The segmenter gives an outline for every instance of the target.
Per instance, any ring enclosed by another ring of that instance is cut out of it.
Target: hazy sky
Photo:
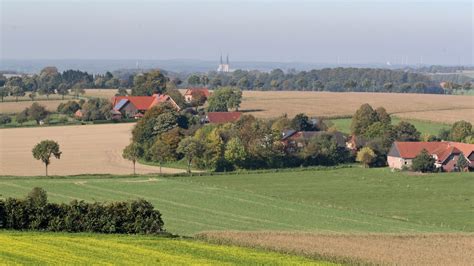
[[[328,63],[361,63],[385,62],[414,64],[422,61],[426,64],[474,64],[473,1],[411,1],[405,0],[379,1],[262,1],[131,1],[81,1],[77,0],[48,1],[0,0],[1,4],[1,58],[18,59],[190,59],[217,60],[220,54],[229,53],[233,61],[266,61]]]

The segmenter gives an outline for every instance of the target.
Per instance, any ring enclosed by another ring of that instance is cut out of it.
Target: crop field
[[[26,108],[31,106],[33,102],[34,101],[20,101],[18,102],[0,102],[0,114],[7,114],[18,113],[22,111]],[[45,106],[48,111],[54,112],[58,109],[57,108],[60,103],[66,102],[69,100],[43,100],[39,101],[35,101],[36,103],[37,102],[41,105]]]
[[[128,177],[85,176],[52,179],[7,177],[0,178],[0,197],[23,197],[34,187],[43,187],[49,194],[51,201],[66,202],[75,199],[90,201],[107,201],[143,198],[151,202],[162,212],[166,230],[172,233],[183,235],[192,235],[201,231],[220,230],[240,230],[249,231],[262,230],[359,233],[378,232],[400,233],[474,231],[473,208],[472,209],[474,181],[473,174],[465,173],[415,176],[405,173],[392,173],[386,169],[345,168],[347,169],[294,171],[270,173],[161,178],[152,176]]]
[[[119,124],[65,126],[22,128],[0,129],[0,175],[34,176],[33,175],[44,175],[44,165],[39,161],[33,158],[31,150],[40,140],[51,139],[57,141],[63,153],[60,160],[53,159],[48,171],[52,175],[99,174],[132,174],[132,163],[122,158],[122,149],[129,144],[133,123],[121,123]],[[137,164],[137,173],[157,173],[160,168],[146,165]],[[168,173],[182,172],[182,170],[163,168],[163,172]]]
[[[247,247],[255,247],[314,258],[321,258],[346,264],[402,265],[471,265],[474,260],[474,234],[421,234],[413,235],[369,234],[365,235],[351,234],[325,234],[303,233],[273,232],[207,232],[198,235],[198,238],[204,239],[213,243],[237,245]]]
[[[108,264],[131,265],[155,264],[166,265],[174,264],[187,265],[193,264],[208,265],[237,264],[242,265],[279,265],[298,264],[321,265],[332,265],[331,263],[321,262],[301,257],[273,252],[233,246],[225,246],[206,243],[201,241],[144,236],[109,235],[48,233],[17,233],[6,231],[0,231],[0,264],[53,264],[57,265],[72,264]]]
[[[395,125],[401,121],[405,121],[410,123],[414,125],[417,129],[419,131],[423,134],[438,135],[441,129],[450,129],[451,125],[443,123],[427,121],[410,119],[401,119],[397,117],[392,117],[392,124]],[[337,119],[331,119],[328,121],[332,122],[338,131],[349,134],[351,131],[350,127],[352,119],[350,118],[341,118]]]
[[[311,116],[324,116],[329,117],[351,115],[364,103],[369,103],[375,108],[381,106],[385,107],[389,113],[405,118],[419,119],[447,123],[451,123],[463,119],[474,123],[474,98],[470,96],[418,94],[376,93],[358,93],[352,92],[344,93],[322,92],[280,91],[270,91],[266,92],[256,91],[244,91],[241,110],[259,117],[276,117],[285,113],[290,116],[294,116],[298,113],[305,113]]]

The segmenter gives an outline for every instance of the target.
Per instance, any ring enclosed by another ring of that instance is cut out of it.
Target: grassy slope
[[[417,129],[419,131],[423,134],[427,134],[436,135],[440,132],[440,130],[444,128],[449,129],[450,127],[449,125],[441,123],[426,121],[406,119],[401,119],[397,117],[392,117],[392,124],[397,125],[401,120],[406,121],[412,123]],[[351,118],[344,118],[340,119],[333,119],[329,120],[336,126],[336,128],[340,131],[344,133],[350,133]]]
[[[316,171],[288,172],[261,174],[197,177],[185,180],[211,186],[236,189],[280,199],[315,206],[328,206],[338,209],[352,210],[352,211],[408,221],[420,224],[428,224],[458,230],[474,232],[474,173],[451,173],[419,175],[412,173],[391,172],[388,168],[371,169],[357,168],[347,168],[338,170]]]
[[[410,177],[403,174],[390,174],[378,169],[342,169],[334,171],[302,171],[279,173],[177,178],[170,179],[142,177],[138,178],[69,178],[65,179],[5,178],[0,179],[0,196],[5,197],[11,196],[23,197],[35,186],[46,188],[52,201],[68,201],[75,199],[106,201],[124,199],[144,198],[150,200],[163,214],[166,229],[170,232],[184,235],[188,235],[207,230],[271,230],[337,232],[429,232],[452,231],[447,225],[457,229],[472,229],[474,223],[468,217],[472,214],[471,203],[464,198],[472,198],[472,183],[467,176],[451,175],[442,175],[430,178]],[[415,223],[389,218],[377,217],[374,213],[378,215],[407,217]],[[433,183],[424,192],[425,184],[433,180],[440,180]],[[437,226],[415,224],[419,222],[432,223]]]
[[[326,263],[321,263],[300,257],[272,252],[232,246],[215,245],[193,240],[171,239],[141,236],[105,235],[82,234],[44,233],[17,233],[0,231],[0,264],[125,264],[129,265],[144,264],[181,264],[185,265],[194,264],[207,264],[220,265],[225,264],[258,265],[266,264],[273,265],[303,264],[330,265]]]

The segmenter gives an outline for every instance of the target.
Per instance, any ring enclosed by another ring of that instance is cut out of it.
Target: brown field
[[[49,139],[55,140],[59,143],[63,153],[60,160],[53,159],[49,169],[50,175],[100,174],[132,174],[132,163],[123,159],[121,155],[123,149],[130,141],[133,123],[118,124],[46,127],[1,129],[0,134],[0,175],[33,176],[44,174],[44,166],[41,162],[34,159],[31,152],[33,146],[42,140]],[[158,167],[137,164],[137,173],[159,173]],[[163,168],[163,172],[170,173],[183,172],[183,170],[167,168]]]
[[[117,93],[117,89],[85,89],[85,93],[84,96],[87,97],[88,97],[107,98],[108,99],[112,98]],[[130,93],[132,91],[128,90],[126,90]]]
[[[474,259],[474,234],[440,234],[398,235],[380,234],[358,235],[326,234],[278,232],[208,232],[199,234],[199,238],[216,243],[234,244],[240,246],[254,247],[306,256],[318,259],[327,259],[338,262],[353,264],[368,264],[413,265],[473,265]]]
[[[18,102],[0,102],[0,114],[6,114],[17,113],[22,111],[26,108],[31,106],[33,102],[34,101],[20,101]],[[43,100],[41,101],[35,101],[36,103],[37,102],[41,105],[45,106],[48,111],[50,111],[55,112],[59,104],[63,102],[67,102],[69,100]]]
[[[256,116],[266,118],[279,116],[285,113],[291,116],[302,112],[312,116],[337,116],[352,115],[359,106],[365,103],[369,103],[374,107],[384,106],[389,113],[394,113],[398,116],[410,118],[415,118],[439,122],[452,123],[458,120],[463,119],[474,123],[474,97],[467,96],[447,95],[417,94],[375,93],[349,93],[315,92],[287,91],[273,91],[269,92],[253,91],[245,91],[243,94],[243,100],[240,109]],[[425,111],[423,115],[417,111]]]

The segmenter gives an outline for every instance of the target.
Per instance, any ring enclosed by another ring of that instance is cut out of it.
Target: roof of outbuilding
[[[241,112],[208,112],[207,117],[207,121],[210,123],[224,123],[233,122],[239,120],[242,114]]]
[[[192,88],[188,88],[185,93],[184,95],[192,95],[192,94],[197,92],[200,93],[204,94],[204,96],[208,97],[210,96],[210,92],[209,92],[208,88],[200,88],[194,87]]]

